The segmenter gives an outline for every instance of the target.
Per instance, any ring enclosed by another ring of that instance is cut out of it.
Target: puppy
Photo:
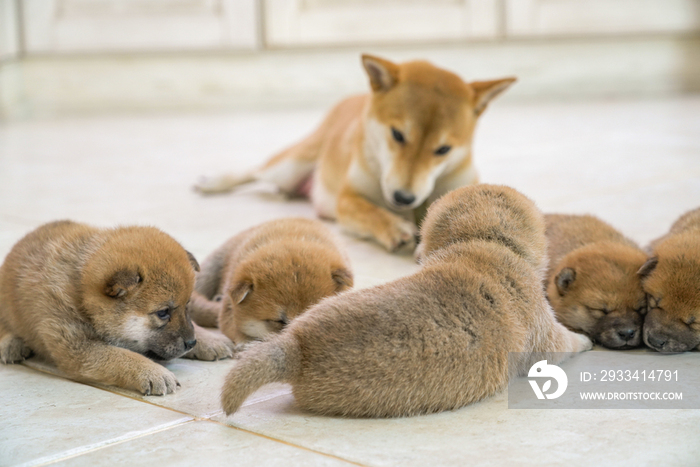
[[[347,230],[361,237],[374,239],[390,251],[415,248],[416,223],[420,221],[428,205],[447,192],[458,187],[477,183],[478,177],[472,161],[472,137],[477,120],[492,99],[511,85],[515,78],[466,83],[456,75],[421,60],[399,64],[368,55],[362,55],[362,61],[372,89],[371,93],[347,98],[333,108],[318,128],[304,140],[274,156],[260,168],[248,174],[234,174],[202,180],[195,188],[203,193],[219,193],[229,191],[238,185],[258,180],[271,182],[288,194],[310,196],[318,216],[336,220]]]
[[[112,229],[99,229],[69,221],[60,221],[43,225],[20,240],[9,253],[0,269],[0,359],[4,363],[20,362],[35,353],[53,362],[62,371],[76,380],[96,382],[137,390],[144,394],[160,395],[173,392],[179,384],[171,372],[147,357],[168,360],[196,350],[206,354],[232,353],[215,340],[211,341],[209,333],[199,335],[186,313],[186,306],[193,288],[195,272],[199,267],[195,259],[167,234],[150,227],[124,227]]]
[[[652,242],[650,248],[651,256],[639,271],[644,289],[649,298],[649,311],[644,322],[644,342],[650,347],[660,352],[672,353],[700,349],[700,207],[683,215],[674,223],[668,234]]]
[[[250,229],[230,239],[203,262],[202,271],[197,275],[191,307],[194,322],[206,326],[219,326],[223,333],[238,344],[265,337],[268,333],[279,332],[292,320],[324,297],[338,293],[352,287],[353,277],[348,260],[335,236],[320,221],[298,218],[271,221]]]
[[[585,333],[595,342],[612,349],[627,349],[642,345],[642,323],[647,310],[646,298],[637,272],[647,258],[646,254],[632,241],[598,218],[588,215],[545,215],[548,245],[549,265],[545,285],[548,298],[559,321],[573,331]]]
[[[549,352],[579,352],[592,347],[588,337],[573,333],[557,322],[540,286],[545,263],[544,219],[532,202],[511,188],[481,185],[457,189],[436,202],[429,211],[422,229],[424,266],[415,274],[384,285],[327,298],[290,324],[283,332],[240,353],[237,363],[228,375],[222,393],[222,403],[227,415],[237,410],[248,395],[262,385],[276,381],[290,381],[298,406],[320,414],[359,417],[397,417],[455,409],[490,396],[506,387],[511,375],[526,373],[532,364],[543,357],[557,364],[563,357]],[[509,364],[509,352],[522,352],[513,356]]]

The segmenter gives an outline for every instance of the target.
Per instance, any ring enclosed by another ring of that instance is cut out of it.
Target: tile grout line
[[[256,436],[276,442],[289,446],[338,460],[362,467],[369,467],[365,464],[363,464],[331,454],[320,451],[302,446],[266,435],[244,428],[227,424],[216,420],[207,419],[206,421],[213,423],[232,429],[236,430]]]
[[[109,390],[109,389],[68,379],[71,381],[91,387],[136,401],[141,402],[163,409],[169,410],[184,415],[191,419],[183,422],[179,421],[169,426],[142,434],[131,438],[122,439],[116,438],[116,442],[106,442],[102,445],[88,445],[86,450],[65,456],[52,459],[50,458],[54,456],[47,456],[38,460],[44,463],[33,463],[38,461],[21,464],[16,467],[38,467],[55,463],[70,458],[77,457],[83,454],[122,443],[192,422],[202,421],[214,423],[225,427],[243,432],[309,452],[328,457],[362,467],[368,467],[368,466],[324,452],[297,445],[286,441],[275,438],[243,428],[226,424],[209,418],[223,413],[223,409],[203,417],[194,415],[175,409],[158,405],[149,401],[132,396]],[[268,401],[281,396],[277,395],[271,397],[258,400],[246,406],[251,406],[259,403]],[[27,367],[48,374],[65,379],[63,377],[38,368]],[[82,448],[76,448],[73,450],[78,450]]]
[[[190,415],[189,417],[170,422],[155,429],[146,432],[142,432],[135,435],[131,432],[121,436],[104,441],[74,448],[57,454],[45,456],[19,465],[16,467],[38,467],[52,464],[76,457],[108,447],[117,445],[143,437],[164,431],[196,421]]]

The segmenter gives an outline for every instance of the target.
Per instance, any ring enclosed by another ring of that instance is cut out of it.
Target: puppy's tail
[[[253,345],[238,355],[238,360],[236,364],[227,376],[221,395],[222,405],[227,415],[236,412],[248,396],[262,386],[274,382],[290,381],[300,372],[301,354],[297,341],[292,334],[284,333],[268,341]]]

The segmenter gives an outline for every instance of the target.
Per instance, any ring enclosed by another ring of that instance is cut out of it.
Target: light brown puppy
[[[197,275],[191,307],[193,320],[202,326],[218,326],[224,334],[239,344],[264,337],[269,333],[278,332],[296,317],[323,298],[353,287],[353,277],[348,260],[334,234],[319,221],[298,218],[271,221],[252,228],[230,239],[204,261],[201,272]]]
[[[197,350],[204,354],[233,353],[207,332],[194,328],[185,310],[194,284],[194,272],[200,268],[195,259],[168,235],[153,227],[126,227],[111,229],[99,229],[69,221],[60,221],[43,225],[27,235],[13,247],[0,269],[0,359],[4,363],[19,362],[36,353],[56,364],[58,368],[76,380],[97,382],[136,390],[146,394],[158,395],[173,392],[179,384],[172,372],[146,357],[167,360]]]
[[[428,205],[450,190],[479,182],[472,158],[472,139],[477,121],[491,100],[510,86],[516,78],[508,78],[467,83],[455,74],[424,61],[414,61],[397,64],[378,57],[363,54],[362,63],[369,78],[372,93],[349,97],[335,106],[316,130],[304,140],[274,156],[260,168],[248,173],[236,173],[202,180],[196,187],[201,193],[219,193],[229,191],[239,185],[259,180],[273,183],[289,194],[309,196],[319,216],[337,220],[345,229],[361,237],[373,239],[391,251],[414,248],[417,229]]]
[[[248,395],[262,385],[276,381],[291,382],[297,404],[304,409],[321,414],[360,417],[397,417],[454,409],[482,399],[506,388],[510,376],[525,373],[539,358],[558,363],[563,356],[549,352],[577,352],[589,349],[592,343],[586,336],[573,333],[557,322],[540,285],[545,264],[544,219],[532,202],[511,188],[481,185],[457,189],[431,206],[422,229],[424,264],[419,272],[391,283],[326,299],[298,318],[283,332],[244,351],[228,375],[222,393],[222,403],[227,415],[237,410]],[[520,352],[509,362],[509,352]]]
[[[549,264],[545,286],[548,298],[559,321],[573,331],[585,333],[595,342],[612,349],[627,349],[642,345],[642,325],[647,309],[646,298],[637,272],[647,258],[646,254],[633,242],[602,220],[590,215],[552,215],[546,215]]]
[[[650,244],[651,257],[639,271],[642,278],[642,285],[649,298],[649,311],[644,322],[644,342],[650,347],[660,352],[681,352],[700,348],[700,207],[683,215],[672,226],[669,233]]]

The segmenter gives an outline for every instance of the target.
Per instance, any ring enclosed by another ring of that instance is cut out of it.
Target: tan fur
[[[510,376],[525,373],[539,358],[558,363],[563,357],[549,352],[579,352],[592,347],[589,338],[571,332],[555,320],[541,287],[541,270],[545,262],[544,220],[534,204],[511,188],[483,185],[457,189],[431,206],[421,231],[426,241],[423,268],[415,274],[384,285],[327,298],[298,318],[283,332],[240,353],[237,363],[228,375],[222,393],[222,403],[227,415],[237,410],[249,394],[262,385],[275,381],[290,381],[297,404],[304,409],[321,414],[361,417],[396,417],[454,409],[482,399],[506,388]],[[458,238],[443,237],[444,232],[456,232]],[[521,352],[509,363],[509,352]]]
[[[219,326],[223,333],[237,343],[263,338],[266,334],[279,331],[309,307],[327,296],[335,294],[352,287],[353,279],[348,260],[335,236],[320,221],[294,218],[271,221],[252,228],[230,239],[203,262],[202,271],[197,277],[191,306],[194,321],[202,325]]]
[[[0,359],[4,363],[20,362],[34,353],[48,359],[69,376],[77,380],[98,382],[136,390],[146,394],[172,393],[179,384],[172,373],[145,356],[166,360],[181,356],[189,350],[205,352],[213,346],[195,330],[185,310],[194,284],[194,273],[199,267],[193,257],[168,235],[152,227],[124,227],[113,229],[99,229],[69,221],[60,221],[43,225],[20,240],[9,253],[0,269]],[[168,311],[164,320],[156,316],[160,310]]]
[[[548,297],[559,321],[573,331],[585,333],[595,342],[612,349],[625,349],[642,345],[642,323],[647,310],[646,299],[637,272],[646,259],[645,253],[632,241],[625,237],[611,226],[591,215],[553,215],[545,215],[547,227],[548,252],[550,259],[545,285]]]
[[[672,226],[669,233],[653,242],[650,247],[651,257],[640,270],[643,287],[649,298],[649,311],[644,322],[644,342],[650,347],[661,352],[681,352],[700,348],[700,207],[683,215]]]
[[[309,194],[319,216],[337,220],[347,230],[359,236],[374,239],[390,251],[415,248],[416,224],[429,204],[442,195],[458,187],[477,183],[478,177],[472,162],[471,147],[476,121],[491,100],[514,82],[514,78],[467,83],[454,74],[423,61],[416,61],[399,64],[364,54],[363,63],[373,89],[370,94],[350,97],[333,108],[315,132],[299,143],[276,155],[261,168],[249,174],[223,176],[203,181],[195,187],[203,193],[217,193],[229,191],[238,185],[257,180],[273,182],[283,190],[293,194]],[[444,154],[435,154],[441,148],[448,149]],[[402,141],[397,140],[395,132],[400,132]]]

